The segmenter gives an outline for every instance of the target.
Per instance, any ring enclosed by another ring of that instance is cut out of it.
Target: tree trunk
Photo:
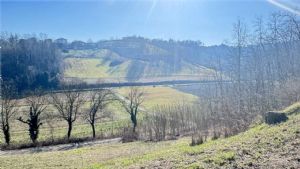
[[[29,129],[30,137],[33,143],[35,144],[38,137],[39,132],[38,125],[37,127],[36,123],[33,125],[29,125]]]
[[[134,133],[137,131],[135,130],[137,125],[135,122],[133,125],[133,133]]]
[[[9,145],[10,141],[10,136],[9,129],[9,125],[5,125],[5,128],[4,126],[3,131],[5,139],[6,144]]]
[[[133,124],[133,131],[135,134],[136,125],[137,127],[137,122],[136,115],[132,114],[131,115],[131,120]]]
[[[68,121],[68,134],[67,132],[68,141],[70,139],[72,128],[72,121]]]
[[[96,135],[95,134],[95,124],[93,123],[91,123],[93,135],[93,139],[95,139]]]
[[[31,139],[34,144],[35,144],[37,139],[38,131],[34,129],[31,129],[30,134]]]

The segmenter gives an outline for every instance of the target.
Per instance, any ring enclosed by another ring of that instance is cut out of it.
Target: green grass
[[[129,61],[122,61],[122,63],[118,65],[114,66],[110,66],[111,62],[115,60],[120,60],[120,58],[117,54],[105,49],[100,49],[102,50],[70,50],[68,54],[64,54],[68,56],[64,61],[65,65],[66,65],[64,73],[65,78],[66,77],[89,78],[117,78],[126,76],[127,70],[130,63]],[[111,59],[107,59],[108,55]]]
[[[299,102],[297,103],[296,103],[284,109],[283,112],[285,112],[289,115],[295,114],[300,112],[300,102]]]
[[[65,70],[64,75],[65,77],[69,77],[88,78],[104,78],[109,76],[108,72],[107,74],[108,67],[101,59],[97,58],[68,58],[66,59],[65,60],[65,64],[67,65],[67,69]]]
[[[127,61],[119,65],[114,67],[110,67],[109,64],[111,62],[104,62],[104,60],[100,58],[68,58],[63,61],[66,63],[67,67],[64,72],[64,76],[67,77],[88,78],[108,78],[106,79],[113,78],[121,78],[126,76],[127,70],[128,65],[129,67],[130,61]]]
[[[141,90],[145,93],[143,107],[144,107],[149,110],[154,107],[157,106],[172,104],[177,103],[184,103],[189,104],[196,101],[198,99],[197,96],[179,91],[170,87],[166,87],[158,86],[154,87],[150,86],[145,86],[147,87],[141,87],[140,91]],[[124,87],[119,89],[116,91],[125,97],[128,93],[130,89],[129,87]]]
[[[204,78],[208,75],[214,75],[214,70],[199,65],[195,65],[190,63],[184,62],[181,65],[181,69],[177,71],[170,74],[170,66],[168,63],[162,62],[155,64],[150,63],[152,62],[139,61],[120,56],[112,51],[105,49],[99,50],[70,50],[69,53],[63,54],[67,57],[64,60],[65,66],[64,77],[70,77],[98,79],[100,78],[106,81],[113,82],[126,81],[127,76],[134,76],[134,74],[141,74],[140,79],[148,81],[173,80],[193,80],[198,79],[203,76]],[[120,62],[117,64],[112,64],[112,63]]]
[[[105,144],[65,151],[46,152],[21,155],[8,155],[0,156],[0,163],[2,168],[88,168],[92,169],[107,168],[138,168],[142,167],[155,168],[166,168],[170,167],[177,168],[276,168],[279,166],[286,168],[299,166],[298,160],[300,150],[299,146],[300,142],[300,114],[295,114],[290,116],[288,121],[277,125],[269,125],[263,124],[257,125],[245,132],[228,138],[223,138],[216,140],[210,140],[198,146],[189,147],[190,138],[186,137],[176,140],[157,142],[147,142],[117,143]]]

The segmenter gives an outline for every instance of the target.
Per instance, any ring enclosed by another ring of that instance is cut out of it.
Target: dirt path
[[[62,151],[74,149],[88,146],[92,146],[102,144],[117,143],[121,141],[121,138],[113,138],[115,139],[98,140],[94,141],[90,141],[79,143],[72,143],[64,144],[49,146],[38,147],[22,149],[18,150],[13,150],[1,151],[0,149],[0,156],[5,155],[25,154],[36,153],[54,151]]]

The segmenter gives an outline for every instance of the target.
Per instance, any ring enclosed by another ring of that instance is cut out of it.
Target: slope
[[[0,163],[2,168],[142,168],[215,168],[298,168],[300,164],[300,110],[299,112],[300,104],[287,108],[285,111],[290,115],[288,121],[278,125],[271,126],[264,124],[257,125],[245,132],[229,138],[224,138],[207,142],[201,145],[193,147],[189,147],[190,138],[186,137],[176,140],[159,142],[157,143],[149,142],[115,143],[99,145],[89,147],[79,148],[74,150],[38,153],[22,155],[14,155],[0,156]]]
[[[86,50],[71,50],[67,53],[65,53],[64,66],[65,64],[64,75],[65,78],[75,77],[83,79],[96,79],[108,82],[139,81],[141,82],[157,81],[180,80],[197,80],[205,78],[214,74],[213,70],[198,64],[188,62],[182,59],[175,59],[170,56],[164,56],[164,51],[160,51],[163,49],[153,49],[153,47],[146,51],[146,53],[157,54],[152,59],[146,58],[145,59],[125,56],[108,49]]]
[[[298,103],[284,110],[286,112],[291,115],[288,117],[290,118],[287,122],[277,125],[271,126],[264,124],[257,125],[245,132],[232,137],[209,141],[199,146],[191,147],[188,144],[190,140],[185,138],[172,142],[160,143],[169,145],[158,150],[145,153],[146,154],[133,155],[129,157],[124,157],[112,160],[100,164],[96,164],[91,168],[112,168],[118,166],[122,166],[132,168],[137,168],[141,167],[150,168],[215,168],[298,168],[300,165],[300,105]]]

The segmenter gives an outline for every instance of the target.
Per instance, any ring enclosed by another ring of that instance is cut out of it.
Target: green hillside
[[[289,121],[276,125],[257,124],[247,131],[231,137],[208,141],[201,145],[193,147],[189,146],[190,138],[186,137],[176,140],[157,142],[149,142],[113,143],[93,146],[64,151],[43,152],[39,153],[16,155],[6,155],[0,156],[1,167],[6,168],[101,168],[194,168],[287,168],[299,168],[300,160],[299,154],[300,150],[300,105],[296,104],[284,110],[289,114]]]
[[[65,53],[64,65],[64,77],[75,77],[80,78],[101,79],[109,82],[124,81],[156,81],[179,80],[197,80],[205,78],[214,74],[213,70],[197,64],[194,64],[181,60],[176,61],[176,63],[166,56],[159,59],[152,60],[131,58],[119,55],[111,50],[105,49],[99,49],[97,50],[71,50],[67,53]],[[161,51],[162,49],[149,48],[149,53],[152,50],[156,51],[156,53],[161,53],[162,57],[165,51]]]

